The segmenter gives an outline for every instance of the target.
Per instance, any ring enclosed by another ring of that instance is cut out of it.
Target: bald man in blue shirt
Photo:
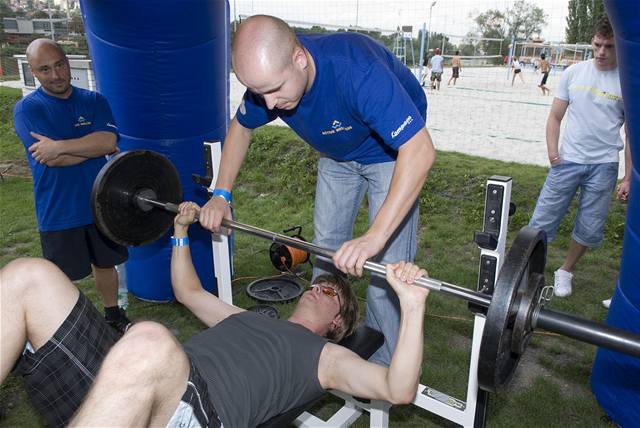
[[[200,222],[204,227],[217,232],[224,217],[230,217],[230,192],[248,149],[253,129],[280,117],[306,142],[320,152],[314,215],[315,244],[337,251],[331,263],[342,272],[360,276],[367,259],[388,263],[414,259],[417,244],[418,196],[435,158],[435,149],[425,126],[427,102],[424,92],[416,78],[390,51],[369,37],[355,33],[297,36],[284,21],[271,16],[257,15],[244,20],[235,34],[232,56],[236,77],[248,89],[225,138],[220,169],[212,199],[201,209]],[[398,300],[382,276],[373,276],[367,291],[366,325],[384,333],[385,344],[370,360],[388,366],[396,345],[400,319]],[[353,224],[365,194],[368,198],[369,229],[361,237],[353,238]],[[317,259],[313,277],[333,268],[327,263]]]

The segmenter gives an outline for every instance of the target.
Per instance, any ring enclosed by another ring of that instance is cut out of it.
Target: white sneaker
[[[611,298],[607,299],[602,301],[602,305],[607,309],[609,309],[611,302]]]
[[[573,274],[561,269],[559,269],[554,272],[554,294],[558,297],[566,297],[572,294],[572,282]]]

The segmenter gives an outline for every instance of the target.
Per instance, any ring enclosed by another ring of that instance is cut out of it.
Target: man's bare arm
[[[114,153],[116,149],[117,135],[107,131],[98,131],[86,135],[78,139],[54,140],[46,136],[33,132],[30,133],[37,141],[30,146],[28,150],[36,161],[46,164],[51,161],[62,155],[70,155],[87,158],[94,158],[103,156]]]
[[[171,263],[171,282],[177,300],[184,305],[209,328],[231,315],[245,310],[227,304],[203,288],[192,262],[189,245],[183,246],[174,246],[172,250]],[[195,215],[198,210],[196,203],[186,202],[180,205],[180,212],[174,220],[174,237],[179,238],[187,237],[188,226],[195,221]]]
[[[338,345],[328,344],[320,356],[319,379],[324,388],[340,390],[356,396],[387,401],[396,404],[407,404],[413,400],[418,386],[423,354],[423,330],[426,299],[429,293],[427,289],[412,285],[414,280],[426,273],[414,265],[404,262],[387,266],[387,279],[399,296],[401,308],[401,317],[399,337],[389,368],[384,367],[364,360],[351,351]]]
[[[333,259],[334,263],[338,269],[361,277],[365,261],[379,253],[412,207],[419,194],[436,157],[435,149],[428,131],[424,128],[400,147],[388,194],[369,230],[361,237],[345,242],[338,250]]]
[[[549,159],[551,166],[560,163],[559,148],[559,138],[561,122],[566,112],[569,102],[556,98],[554,98],[550,112],[547,120],[546,129],[546,139]]]
[[[224,142],[220,164],[220,168],[215,186],[215,188],[230,191],[237,176],[249,148],[252,130],[244,127],[234,117],[229,128],[227,135]],[[209,200],[202,208],[199,219],[200,223],[204,228],[215,232],[219,232],[221,223],[223,218],[230,218],[231,214],[229,206],[222,198],[214,197]]]
[[[44,163],[50,167],[63,167],[75,165],[83,162],[89,158],[79,156],[71,155],[61,155],[56,158]]]
[[[625,122],[625,147],[624,151],[625,167],[625,174],[617,188],[617,199],[621,201],[627,203],[629,194],[631,178],[632,162],[631,152],[629,142],[628,131],[628,127]]]

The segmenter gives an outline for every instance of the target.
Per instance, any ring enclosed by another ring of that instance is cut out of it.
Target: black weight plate
[[[258,304],[260,305],[255,305],[248,308],[247,310],[258,313],[262,315],[264,315],[270,318],[277,319],[280,317],[276,308],[272,306],[264,304]]]
[[[135,194],[155,194],[155,199],[162,202],[178,203],[182,201],[182,190],[178,173],[172,163],[164,156],[156,152],[144,150],[121,152],[110,160],[101,170],[95,180],[92,191],[92,205],[95,223],[105,236],[117,243],[127,246],[138,246],[154,241],[161,237],[172,225],[175,214],[162,209],[143,209],[135,201]]]
[[[537,303],[530,299],[521,299],[525,295],[531,296],[530,287],[538,287],[540,283],[539,277],[544,274],[544,269],[546,258],[546,236],[544,232],[533,228],[523,227],[516,237],[506,257],[497,279],[491,303],[488,309],[479,355],[478,380],[480,388],[489,392],[495,392],[509,380],[513,374],[522,354],[511,351],[514,325],[519,311],[531,311],[531,305]]]
[[[302,286],[292,278],[288,277],[271,277],[257,280],[249,284],[246,290],[248,295],[262,302],[285,302],[296,298],[302,294],[303,290]]]

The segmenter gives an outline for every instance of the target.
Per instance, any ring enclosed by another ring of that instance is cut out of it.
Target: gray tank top
[[[318,366],[320,353],[328,340],[299,325],[282,320],[275,320],[253,312],[246,311],[229,317],[213,327],[189,339],[183,347],[206,381],[211,400],[224,426],[228,428],[253,427],[275,416],[307,402],[321,394],[323,390],[318,379]]]

